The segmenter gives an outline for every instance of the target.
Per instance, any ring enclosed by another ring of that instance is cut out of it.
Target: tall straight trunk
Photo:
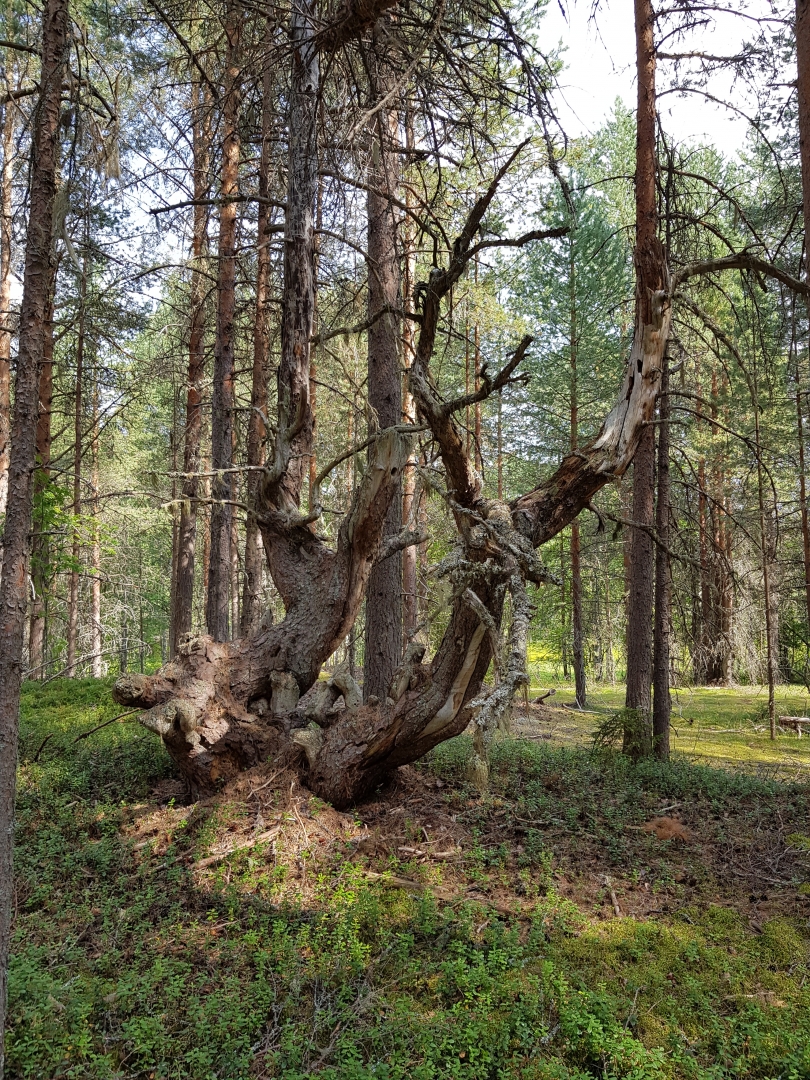
[[[409,389],[407,372],[411,368],[415,353],[415,342],[414,323],[406,316],[413,313],[413,293],[416,283],[416,259],[413,221],[406,215],[403,220],[401,231],[403,248],[403,307],[406,315],[402,322],[402,351],[404,368],[403,403],[402,422],[407,423],[416,423],[416,411],[414,399]],[[407,645],[418,625],[419,615],[417,571],[418,548],[412,545],[402,552],[403,636],[403,650]],[[408,460],[403,479],[402,519],[408,528],[413,528],[418,509],[417,500],[417,457],[413,452]],[[413,147],[413,128],[411,116],[407,115],[405,125],[406,149],[410,151]],[[408,185],[405,192],[406,206],[410,207],[414,195]]]
[[[189,338],[183,457],[183,477],[175,573],[175,590],[169,641],[169,656],[174,656],[179,645],[192,628],[197,528],[197,501],[198,496],[202,415],[201,390],[204,368],[205,302],[206,284],[202,264],[206,248],[208,213],[204,201],[208,192],[208,177],[210,162],[210,116],[208,105],[199,83],[195,82],[192,87],[193,188],[194,198],[191,261],[191,316]]]
[[[758,393],[758,376],[756,358],[754,353],[753,370],[753,407],[755,422],[755,443],[757,466],[759,522],[764,598],[764,612],[766,639],[766,672],[768,687],[768,708],[770,736],[773,741],[776,737],[775,685],[776,674],[774,630],[775,614],[772,604],[771,558],[771,549],[766,522],[765,482],[763,468]]]
[[[0,514],[5,512],[8,488],[11,404],[10,399],[10,360],[12,332],[10,314],[13,211],[12,199],[13,162],[15,127],[15,104],[9,101],[4,107],[2,142],[2,171],[0,175]]]
[[[234,346],[237,209],[240,152],[239,115],[241,100],[240,50],[242,23],[242,10],[238,0],[230,0],[226,12],[225,32],[227,44],[222,123],[223,127],[218,252],[217,318],[212,395],[212,469],[213,473],[210,536],[210,560],[206,614],[207,632],[217,641],[226,641],[229,635],[229,587],[231,575],[232,477],[231,469],[233,460]]]
[[[94,372],[92,395],[91,473],[91,510],[92,516],[91,539],[91,607],[90,630],[91,675],[95,678],[101,678],[104,673],[102,650],[101,597],[101,539],[99,485],[99,389],[97,372]]]
[[[627,637],[627,673],[626,706],[637,711],[642,721],[641,741],[631,746],[635,735],[625,739],[625,749],[635,755],[646,752],[651,725],[652,629],[654,559],[650,530],[654,524],[655,472],[655,428],[648,423],[643,429],[633,460],[633,520],[636,524],[631,539],[630,585]],[[635,0],[638,99],[637,104],[636,185],[636,327],[654,322],[654,298],[667,288],[668,278],[662,247],[657,235],[656,162],[656,109],[654,15],[650,0]]]
[[[616,674],[615,669],[612,614],[611,603],[611,575],[609,571],[605,576],[605,612],[606,634],[606,655],[607,659],[605,676],[612,686],[615,685]]]
[[[497,484],[498,500],[503,502],[503,405],[502,392],[499,392],[497,400]]]
[[[395,111],[382,109],[376,115],[373,133],[368,202],[368,314],[373,319],[385,306],[398,310],[400,303],[400,271],[397,231],[397,214],[392,202],[398,183],[398,117]],[[364,699],[367,703],[372,696],[384,702],[402,654],[402,559],[399,553],[380,562],[371,570],[366,597],[364,680]],[[401,324],[398,315],[390,313],[377,318],[368,331],[368,400],[381,430],[399,424],[402,417],[402,382],[400,370]],[[392,83],[392,59],[384,54],[391,41],[389,21],[382,18],[374,27],[371,60],[375,97],[379,100],[389,93]],[[402,502],[398,492],[389,505],[383,533],[384,539],[396,536],[402,528]]]
[[[483,474],[482,432],[482,417],[481,404],[478,400],[474,406],[474,451],[475,469],[479,474]],[[474,352],[473,356],[474,386],[476,393],[480,390],[480,371],[481,363],[480,340],[480,327],[476,320],[474,327]],[[479,260],[476,254],[474,264],[474,284],[478,286],[479,274]]]
[[[656,524],[657,544],[655,558],[655,615],[653,669],[653,752],[659,759],[668,760],[670,749],[671,698],[669,685],[670,667],[671,586],[671,572],[669,552],[670,484],[670,430],[669,367],[667,353],[664,354],[660,392]]]
[[[569,679],[569,660],[567,624],[567,593],[566,586],[567,576],[565,554],[565,546],[564,537],[560,536],[560,570],[561,590],[560,597],[561,607],[562,641],[561,654],[563,673],[563,680],[567,683]]]
[[[806,277],[810,280],[810,0],[796,0],[795,34],[797,49],[797,83],[798,115],[803,204],[805,268]],[[802,409],[798,375],[797,371],[797,407],[799,436],[802,527],[805,585],[808,624],[810,627],[810,528],[807,510]],[[810,304],[807,311],[810,316]]]
[[[13,875],[13,832],[18,740],[18,724],[28,586],[28,559],[32,514],[32,495],[36,456],[39,371],[43,356],[52,253],[53,211],[56,183],[61,88],[67,49],[68,6],[66,0],[45,0],[42,27],[42,53],[39,98],[33,121],[28,222],[12,427],[0,597],[0,1080],[4,1073],[3,1033],[5,1025],[9,939],[14,892]]]
[[[810,628],[810,519],[808,515],[805,452],[804,423],[802,399],[802,393],[797,373],[796,407],[797,413],[797,428],[799,456],[799,476],[801,520],[803,552],[805,601],[805,609],[808,628]]]
[[[236,513],[231,514],[230,559],[229,581],[230,585],[230,625],[233,638],[239,635],[240,620],[239,559],[240,553],[238,519]],[[234,476],[231,490],[234,501],[239,502],[239,476]],[[237,459],[237,447],[236,438],[234,438],[233,461]],[[234,425],[234,435],[236,435],[236,425]]]
[[[84,415],[83,392],[86,315],[86,297],[88,261],[85,253],[82,269],[79,302],[79,318],[77,338],[74,410],[73,508],[74,517],[78,520],[81,510],[81,482]],[[69,584],[66,669],[68,677],[75,677],[78,635],[79,577],[79,562],[81,554],[81,539],[78,523],[74,527],[72,541],[72,565]]]
[[[310,352],[309,381],[309,400],[312,428],[311,451],[309,457],[309,504],[312,509],[314,499],[317,476],[317,448],[316,444],[317,422],[317,347]],[[320,238],[323,221],[323,203],[324,179],[321,175],[318,182],[315,220],[314,251],[314,291],[313,332],[317,332],[318,322],[318,270],[320,258]],[[319,103],[323,109],[323,100]]]
[[[28,662],[30,677],[36,680],[44,678],[47,609],[46,600],[49,577],[48,571],[49,543],[43,520],[34,521],[30,570],[33,595],[31,606],[29,630],[29,658]],[[50,476],[53,379],[53,296],[50,286],[45,318],[45,334],[39,380],[39,400],[36,439],[37,469],[34,480],[34,501],[45,488]]]
[[[651,700],[654,557],[654,544],[648,528],[652,528],[654,521],[655,487],[655,429],[650,425],[645,428],[634,457],[632,519],[636,526],[632,531],[630,559],[630,590],[628,602],[626,707],[639,710],[646,722],[650,719]]]
[[[175,385],[173,392],[172,424],[169,437],[171,478],[171,502],[173,509],[171,521],[171,557],[168,636],[170,648],[173,644],[173,620],[176,609],[177,585],[179,554],[179,525],[178,514],[176,510],[178,494],[178,443],[179,439],[178,426],[178,399],[179,389]]]
[[[577,706],[582,709],[586,704],[586,684],[583,639],[583,624],[581,562],[579,522],[575,519],[571,526],[570,552],[571,570],[572,652]],[[577,377],[578,347],[577,306],[574,241],[569,236],[569,293],[570,377],[570,449],[575,452],[578,446],[578,381]]]
[[[271,160],[274,108],[272,97],[273,71],[269,54],[263,72],[262,137],[260,157],[258,190],[259,196],[257,235],[256,304],[254,321],[251,405],[247,437],[247,464],[253,469],[247,473],[247,505],[254,508],[258,492],[259,474],[255,469],[263,463],[266,429],[264,419],[267,415],[268,315],[270,264],[271,209],[267,201],[269,194],[269,173]],[[241,629],[243,635],[249,634],[259,626],[263,613],[262,589],[263,569],[263,546],[260,532],[254,514],[247,515],[244,562],[244,584]],[[268,39],[272,32],[268,21]]]

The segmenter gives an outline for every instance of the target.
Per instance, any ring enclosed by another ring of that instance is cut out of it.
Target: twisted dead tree
[[[309,788],[336,806],[346,806],[370,791],[395,767],[414,761],[476,720],[477,767],[485,771],[485,748],[499,717],[525,678],[525,645],[531,610],[526,583],[542,584],[548,577],[536,550],[571,522],[605,484],[624,473],[654,412],[675,289],[691,276],[729,269],[762,270],[747,256],[692,265],[671,276],[660,243],[637,251],[637,305],[632,347],[616,403],[594,439],[571,452],[548,479],[510,504],[484,499],[481,478],[467,454],[457,415],[512,382],[531,341],[526,338],[497,375],[482,371],[478,391],[449,401],[440,395],[431,367],[441,317],[451,291],[476,255],[489,246],[520,246],[565,234],[566,228],[531,231],[510,241],[485,239],[481,226],[504,178],[524,147],[511,154],[473,205],[445,261],[417,288],[421,303],[415,353],[408,377],[418,424],[390,426],[371,439],[370,461],[333,544],[319,531],[320,507],[304,513],[301,504],[313,442],[313,419],[309,390],[315,283],[314,217],[318,179],[317,107],[322,56],[373,25],[388,1],[345,7],[335,24],[320,25],[308,0],[293,3],[281,354],[273,444],[251,510],[261,532],[269,571],[286,607],[284,620],[235,642],[216,642],[206,635],[180,643],[177,657],[155,676],[128,675],[118,680],[113,694],[121,704],[145,710],[140,722],[159,735],[194,792],[209,792],[239,772],[278,755],[297,762]],[[373,566],[423,538],[409,531],[386,537],[384,526],[417,430],[428,430],[439,452],[445,474],[444,498],[458,528],[455,548],[434,571],[453,586],[448,627],[433,658],[415,641],[408,646],[384,698],[366,701],[345,669],[319,683],[320,668],[350,632],[358,615]],[[512,599],[507,649],[498,649],[506,595]],[[498,678],[493,690],[482,692],[484,677],[494,657]]]

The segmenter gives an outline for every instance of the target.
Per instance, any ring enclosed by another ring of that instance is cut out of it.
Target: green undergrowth
[[[345,845],[308,866],[316,885],[303,901],[286,869],[265,846],[235,855],[202,886],[179,856],[191,848],[205,853],[230,814],[211,815],[197,831],[181,818],[161,855],[144,859],[121,828],[171,769],[159,742],[129,723],[116,723],[75,744],[75,735],[117,714],[106,685],[88,681],[25,688],[17,834],[17,904],[10,986],[9,1076],[21,1080],[60,1078],[191,1080],[325,1077],[334,1080],[462,1077],[470,1080],[631,1078],[800,1080],[810,1077],[810,990],[807,919],[788,913],[765,919],[755,934],[742,912],[701,892],[648,919],[606,918],[562,895],[559,868],[587,842],[604,853],[604,866],[663,885],[677,854],[670,843],[653,850],[649,836],[628,829],[664,800],[685,802],[722,831],[744,813],[755,831],[807,820],[807,789],[687,763],[630,765],[616,756],[595,757],[586,750],[504,740],[493,751],[491,795],[477,800],[460,781],[470,744],[464,739],[443,745],[420,770],[439,781],[446,811],[466,820],[479,839],[465,856],[464,870],[479,887],[522,881],[525,900],[520,918],[480,899],[445,902],[373,883]],[[526,822],[519,854],[510,851],[518,818]],[[685,857],[697,867],[702,849],[696,846]],[[781,875],[799,872],[782,860]]]

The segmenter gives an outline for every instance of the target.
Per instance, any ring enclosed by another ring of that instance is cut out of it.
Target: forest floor
[[[622,701],[620,687],[592,690],[593,714],[536,706],[493,745],[490,790],[482,796],[463,781],[471,740],[463,736],[437,749],[428,761],[400,771],[388,786],[350,813],[337,813],[270,764],[252,771],[211,799],[189,806],[159,740],[127,720],[75,739],[117,713],[106,682],[65,680],[24,690],[18,811],[16,902],[10,992],[9,1077],[177,1080],[436,1078],[551,1080],[555,1078],[763,1078],[810,1078],[810,787],[800,782],[810,764],[810,739],[787,734],[766,745],[758,692],[702,690],[680,696],[673,762],[632,765],[615,752],[595,752],[589,734]],[[807,696],[793,689],[784,711],[804,711]],[[560,687],[558,705],[573,697]]]
[[[780,732],[777,740],[771,740],[768,717],[767,686],[742,687],[688,687],[672,690],[671,750],[694,762],[731,768],[741,768],[774,778],[810,782],[810,732],[800,739],[794,732]],[[533,726],[549,733],[554,744],[591,746],[594,732],[601,720],[616,713],[624,704],[624,685],[588,687],[587,708],[581,712],[575,708],[575,693],[572,685],[553,681],[551,670],[542,673],[549,680],[542,686],[535,682],[528,692],[529,701],[553,686],[557,692],[539,708],[530,706],[528,716],[523,704],[516,702],[514,714],[518,732],[533,734]],[[810,716],[810,695],[804,687],[782,685],[776,688],[776,716]]]

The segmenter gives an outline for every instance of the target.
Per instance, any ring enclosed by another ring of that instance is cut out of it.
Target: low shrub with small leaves
[[[453,902],[380,886],[344,848],[321,866],[305,902],[291,889],[287,870],[259,847],[235,856],[203,886],[179,855],[194,845],[205,851],[229,821],[226,811],[181,820],[158,857],[143,858],[121,826],[172,771],[159,742],[129,723],[115,724],[76,744],[74,736],[116,715],[105,685],[87,682],[25,688],[16,861],[18,881],[10,987],[8,1074],[14,1080],[240,1080],[324,1078],[328,1080],[597,1080],[801,1080],[810,1076],[810,978],[806,921],[792,916],[769,919],[754,934],[743,915],[718,903],[687,906],[657,919],[597,918],[561,894],[556,877],[558,836],[596,829],[607,863],[633,855],[617,843],[640,804],[695,797],[721,814],[742,801],[806,806],[806,791],[682,764],[628,763],[623,759],[504,740],[492,748],[492,796],[480,800],[464,789],[460,780],[470,747],[464,739],[441,747],[421,769],[440,783],[449,813],[458,804],[471,816],[473,843],[464,858],[476,883],[502,879],[509,861],[536,889],[521,918],[462,894]],[[483,819],[497,806],[531,822],[516,856],[506,838],[490,844]],[[639,844],[654,844],[645,834],[630,832]]]

